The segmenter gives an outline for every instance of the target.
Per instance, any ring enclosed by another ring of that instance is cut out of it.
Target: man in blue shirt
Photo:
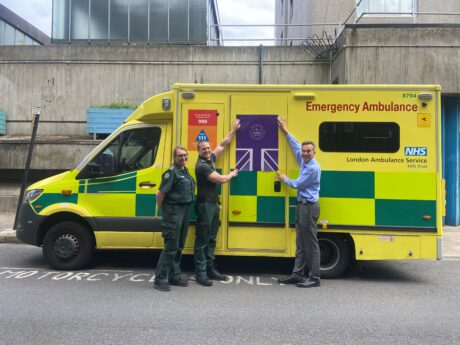
[[[278,283],[291,284],[296,284],[297,287],[302,287],[307,288],[320,286],[320,253],[317,235],[317,223],[320,212],[320,207],[318,202],[319,196],[321,171],[320,166],[315,158],[315,144],[310,141],[305,141],[300,144],[289,132],[284,118],[278,116],[278,126],[285,134],[292,150],[300,166],[299,176],[295,179],[291,179],[281,172],[277,172],[280,180],[290,187],[297,189],[297,202],[295,219],[296,231],[296,252],[294,268],[291,275],[278,279]]]

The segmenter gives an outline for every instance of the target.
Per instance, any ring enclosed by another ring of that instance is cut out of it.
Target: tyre
[[[318,239],[319,243],[321,260],[320,266],[321,278],[336,278],[341,276],[348,267],[350,260],[350,249],[343,236],[323,236]]]
[[[43,242],[42,250],[45,257],[54,269],[64,270],[78,269],[85,266],[91,258],[94,251],[95,241],[92,233],[84,226],[78,223],[68,221],[59,223],[51,227],[45,235]]]

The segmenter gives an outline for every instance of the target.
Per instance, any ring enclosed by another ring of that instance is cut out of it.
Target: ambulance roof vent
[[[187,99],[194,99],[195,97],[195,93],[193,92],[183,92],[182,94],[182,98]]]
[[[433,97],[434,96],[430,93],[420,93],[418,96],[419,99],[422,100],[431,100]]]

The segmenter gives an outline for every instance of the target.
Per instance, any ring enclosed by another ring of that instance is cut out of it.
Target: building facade
[[[42,45],[50,43],[50,38],[45,34],[1,4],[0,5],[0,45]]]
[[[296,45],[303,44],[308,37],[322,37],[324,33],[336,39],[346,24],[458,24],[460,20],[460,2],[455,0],[432,1],[428,0],[297,0],[276,0],[275,21],[276,25],[275,36],[277,45]]]
[[[180,44],[219,45],[221,41],[218,12],[216,0],[59,0],[53,0],[52,27],[52,43],[58,44],[75,43],[123,44]]]

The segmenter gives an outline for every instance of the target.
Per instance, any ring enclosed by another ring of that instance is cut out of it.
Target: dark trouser
[[[179,279],[181,274],[180,264],[182,256],[182,251],[184,247],[189,225],[189,204],[169,204],[165,203],[163,207],[162,233],[164,240],[164,248],[161,254],[156,268],[155,281],[162,282],[171,281]]]
[[[217,203],[201,202],[196,202],[196,209],[197,216],[196,225],[196,236],[194,248],[194,255],[195,271],[198,276],[206,276],[207,268],[214,265],[216,241],[219,225],[219,206]]]
[[[303,277],[306,273],[311,279],[320,280],[320,253],[317,235],[317,221],[319,217],[320,211],[319,203],[297,204],[296,211],[296,253],[293,274],[299,277]]]

